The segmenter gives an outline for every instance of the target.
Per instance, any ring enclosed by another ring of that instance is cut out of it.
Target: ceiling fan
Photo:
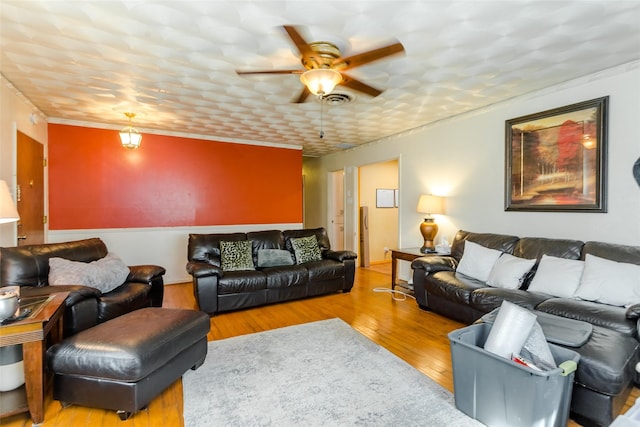
[[[333,89],[338,84],[368,95],[375,97],[383,92],[345,74],[344,71],[396,54],[404,52],[404,47],[400,42],[351,56],[343,57],[338,47],[333,43],[321,41],[308,43],[294,26],[284,26],[284,29],[300,53],[301,63],[304,69],[286,70],[236,71],[238,75],[255,74],[298,74],[305,86],[294,102],[303,103],[311,93],[321,97],[329,94]]]

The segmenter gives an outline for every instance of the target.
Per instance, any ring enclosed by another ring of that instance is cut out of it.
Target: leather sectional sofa
[[[593,332],[588,342],[579,348],[566,347],[579,353],[581,357],[575,377],[571,405],[571,417],[585,426],[608,426],[622,409],[636,378],[635,366],[640,360],[639,326],[640,316],[640,304],[624,307],[568,296],[559,297],[529,289],[544,255],[571,260],[584,260],[589,254],[599,258],[633,265],[640,265],[640,247],[620,245],[598,242],[513,236],[487,233],[476,233],[460,230],[452,243],[450,256],[424,256],[412,261],[415,296],[420,307],[468,324],[472,323],[496,309],[506,300],[531,310],[590,323],[593,327]],[[519,289],[490,286],[484,281],[457,272],[465,251],[466,241],[524,259],[536,259],[535,264],[524,277]],[[604,292],[614,293],[615,289],[608,289]]]
[[[70,261],[89,263],[105,259],[109,252],[104,242],[97,237],[78,241],[0,248],[0,283],[4,286],[21,286],[21,297],[40,296],[58,292],[71,292],[65,301],[64,326],[64,337],[69,336],[129,312],[145,307],[162,307],[164,289],[163,276],[166,270],[160,266],[150,265],[128,266],[129,272],[122,284],[107,292],[103,292],[97,288],[81,285],[49,285],[50,259],[59,258]]]
[[[330,241],[324,228],[282,231],[274,230],[243,233],[189,234],[187,271],[193,278],[193,289],[200,310],[210,314],[336,292],[350,292],[354,282],[356,253],[349,251],[333,251],[330,247]],[[225,268],[225,253],[222,247],[227,248],[235,242],[240,245],[245,244],[249,259],[242,268],[235,269]],[[295,246],[301,239],[316,242],[317,256],[310,260],[302,259]]]

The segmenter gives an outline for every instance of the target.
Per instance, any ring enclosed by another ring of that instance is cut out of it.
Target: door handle
[[[21,235],[23,236],[17,236],[17,239],[20,240],[26,240],[27,238],[27,236],[25,235]]]

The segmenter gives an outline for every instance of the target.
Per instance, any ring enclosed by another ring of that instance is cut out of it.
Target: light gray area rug
[[[478,426],[483,425],[456,410],[452,394],[399,358],[362,335],[340,319],[332,319],[210,342],[205,364],[195,371],[190,370],[183,376],[184,408],[185,427],[214,426]]]

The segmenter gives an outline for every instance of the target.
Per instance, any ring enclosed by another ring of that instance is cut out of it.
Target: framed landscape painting
[[[506,162],[505,185],[505,211],[602,212],[606,212],[606,164],[607,142],[607,115],[608,97],[603,97],[506,121]]]

